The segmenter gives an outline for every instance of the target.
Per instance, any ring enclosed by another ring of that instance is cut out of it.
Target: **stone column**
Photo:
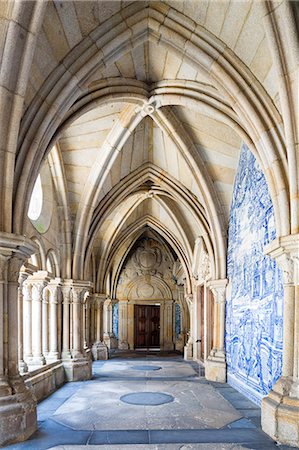
[[[27,439],[37,429],[36,414],[36,403],[31,392],[25,385],[23,380],[18,370],[18,281],[20,268],[23,264],[36,250],[36,246],[28,239],[23,236],[0,232],[0,418],[0,445]]]
[[[172,300],[165,300],[163,306],[164,310],[163,319],[163,350],[168,350],[173,351],[174,349],[174,332],[173,313],[173,309],[174,301]]]
[[[200,304],[201,300],[200,295],[200,283],[198,283],[196,279],[193,279],[193,321],[193,343],[192,341],[193,349],[193,360],[200,360],[201,337],[201,313]]]
[[[91,296],[90,297],[90,342],[92,345],[95,341],[95,302],[94,295],[93,295]]]
[[[24,303],[23,312],[23,332],[24,354],[24,359],[28,366],[30,363],[33,355],[32,354],[32,297],[31,293],[32,287],[28,280],[23,283],[23,299]]]
[[[72,301],[73,323],[73,335],[72,350],[71,352],[74,359],[83,358],[82,349],[83,345],[82,326],[82,319],[83,321],[82,312],[82,297],[83,291],[81,287],[76,287],[72,286]]]
[[[33,356],[31,360],[30,365],[36,366],[44,365],[46,362],[42,352],[42,302],[43,290],[46,285],[44,281],[31,281],[32,285],[32,352]]]
[[[45,359],[47,358],[49,351],[49,297],[50,293],[46,287],[43,289],[42,296],[42,353]]]
[[[103,306],[103,340],[109,349],[112,348],[116,348],[117,346],[117,341],[114,336],[112,328],[112,300],[109,298],[104,301]]]
[[[101,295],[101,297],[97,297],[96,304],[97,304],[96,315],[96,341],[102,341],[103,339],[103,329],[104,325],[103,320],[104,320],[103,316],[104,316],[103,310],[104,306],[104,302],[105,296],[104,299]]]
[[[86,380],[91,378],[91,359],[87,357],[84,351],[83,332],[82,328],[83,320],[83,306],[84,296],[92,287],[92,283],[82,281],[66,280],[62,285],[64,308],[63,353],[63,363],[65,370],[67,381],[73,381]],[[67,331],[72,334],[68,337]],[[70,358],[68,355],[68,351],[70,351]],[[70,309],[67,308],[68,304],[70,305]],[[69,304],[69,299],[72,302]],[[72,332],[71,329],[71,323],[72,325]],[[71,347],[68,349],[68,345]]]
[[[85,348],[89,348],[90,346],[90,310],[91,312],[90,305],[90,298],[88,298],[85,305],[86,310],[85,327]]]
[[[20,373],[24,373],[28,371],[28,367],[24,359],[24,322],[24,306],[23,285],[27,278],[28,274],[24,272],[20,272],[19,278],[18,280],[19,284],[18,291],[18,351],[19,369]]]
[[[187,303],[189,311],[190,317],[190,326],[188,336],[188,340],[184,348],[184,359],[189,360],[189,359],[193,359],[193,317],[194,312],[193,297],[192,293],[188,295],[185,295],[185,299]]]
[[[225,321],[225,307],[227,279],[222,279],[218,280],[213,280],[208,283],[210,289],[214,297],[214,305],[213,344],[213,348],[205,364],[205,375],[208,380],[219,382],[226,382],[226,361],[224,345]]]
[[[62,302],[63,308],[62,315],[63,313],[62,340],[62,359],[71,359],[70,344],[70,314],[71,292],[71,285],[64,282],[61,288],[62,294]]]
[[[49,323],[49,329],[50,349],[49,354],[47,359],[51,362],[59,360],[60,354],[59,356],[58,340],[58,309],[59,297],[61,285],[59,280],[55,279],[56,280],[51,280],[50,284],[48,285],[48,289],[50,294],[49,299],[49,314],[50,318]]]
[[[119,329],[118,333],[119,335],[119,349],[125,349],[123,350],[129,349],[128,338],[128,300],[121,300],[123,301],[119,301]]]
[[[274,439],[284,444],[299,447],[299,263],[299,234],[277,238],[265,248],[265,253],[276,260],[283,272],[284,284],[283,351],[283,362],[282,375],[268,395],[262,401],[262,429]]]

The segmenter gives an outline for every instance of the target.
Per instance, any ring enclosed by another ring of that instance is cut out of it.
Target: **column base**
[[[103,341],[108,348],[109,349],[117,349],[118,347],[118,341],[115,337],[114,335],[106,334],[104,334],[103,337]]]
[[[193,360],[193,343],[190,341],[189,343],[188,341],[184,348],[184,359],[187,360]]]
[[[281,378],[269,393],[267,397],[263,398],[261,408],[261,422],[263,431],[269,435],[273,439],[282,444],[293,446],[299,448],[299,398],[291,397],[288,392],[292,392],[293,383],[286,378]]]
[[[108,350],[107,346],[102,342],[100,341],[94,343],[91,350],[92,354],[93,360],[108,360],[109,357]]]
[[[205,377],[207,380],[221,383],[225,383],[226,381],[226,371],[227,373],[225,358],[221,357],[213,356],[209,356],[207,360],[205,362]]]
[[[26,373],[27,371],[28,373],[28,367],[25,361],[21,360],[23,361],[19,361],[19,366],[18,364],[19,372],[22,374]]]
[[[166,351],[174,351],[174,343],[172,342],[164,342],[162,346],[161,344],[161,350]]]
[[[33,367],[33,368],[37,366],[38,367],[42,366],[46,364],[46,360],[45,360],[44,356],[34,356],[28,360],[28,367],[34,366]]]
[[[0,397],[0,414],[1,418],[0,423],[0,446],[3,446],[12,443],[23,441],[29,438],[37,429],[36,405],[36,401],[29,389],[26,388],[23,383],[23,391],[15,394],[2,397]]]
[[[60,360],[60,356],[58,352],[52,352],[54,353],[49,353],[46,358],[46,360],[47,364],[51,364],[52,363]]]
[[[129,349],[129,345],[127,341],[121,341],[123,342],[119,342],[118,348],[122,350],[127,350]]]
[[[64,368],[67,382],[68,381],[83,381],[91,379],[92,375],[92,363],[91,359],[87,359],[81,358],[83,359],[72,360],[74,359],[68,360],[64,360],[62,361]]]

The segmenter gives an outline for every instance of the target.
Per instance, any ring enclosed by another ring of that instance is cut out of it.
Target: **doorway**
[[[152,305],[135,305],[134,317],[135,329],[135,335],[134,344],[135,348],[142,348],[147,349],[160,347],[160,306]]]

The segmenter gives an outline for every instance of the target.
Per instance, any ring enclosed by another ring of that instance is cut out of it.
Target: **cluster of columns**
[[[59,360],[61,352],[61,278],[50,279],[48,272],[42,271],[33,272],[27,268],[20,270],[19,280],[18,297],[19,318],[18,323],[19,330],[18,337],[19,369],[21,374],[35,367]]]
[[[185,359],[200,359],[201,336],[204,336],[204,346],[205,375],[208,380],[222,382],[226,382],[226,360],[224,343],[225,327],[225,307],[227,279],[219,279],[217,280],[203,281],[193,280],[193,293],[185,296],[189,308],[190,316],[190,327],[189,338],[185,350]],[[213,298],[213,321],[209,319],[209,313],[210,309],[208,302],[208,290],[211,291]],[[212,328],[213,335],[212,342],[212,348],[208,354],[210,343],[208,326]],[[203,309],[204,320],[201,320],[201,315]],[[204,302],[204,308],[201,308],[201,302]],[[203,324],[205,330],[200,330]],[[199,292],[201,287],[203,287],[203,291]]]
[[[262,400],[262,429],[274,439],[295,446],[299,447],[299,234],[277,238],[266,247],[266,253],[276,260],[283,272],[284,292],[284,301],[283,350],[283,361],[282,376],[274,386],[267,397]]]
[[[23,267],[20,272],[18,294],[18,310],[19,314],[18,327],[18,352],[20,373],[24,373],[56,361],[62,361],[65,368],[66,378],[70,381],[86,379],[91,377],[90,346],[95,340],[100,340],[100,312],[97,305],[90,293],[92,283],[69,280],[65,280],[58,278],[50,279],[48,272],[40,271],[33,273],[30,268]]]
[[[37,250],[32,242],[24,237],[0,232],[0,414],[1,418],[0,423],[0,445],[4,445],[9,442],[19,440],[25,440],[35,431],[37,426],[36,417],[36,402],[30,390],[26,387],[22,378],[19,373],[18,362],[18,281],[20,269],[24,262]]]

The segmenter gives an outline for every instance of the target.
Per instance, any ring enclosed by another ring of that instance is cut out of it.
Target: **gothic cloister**
[[[83,430],[134,430],[123,417],[111,414],[124,396],[137,394],[130,419],[142,430],[162,432],[154,443],[166,450],[171,443],[203,443],[203,449],[217,449],[212,430],[206,442],[200,432],[228,427],[229,440],[216,441],[225,448],[274,448],[275,443],[299,448],[299,302],[298,123],[298,45],[299,1],[281,0],[168,0],[164,1],[0,0],[0,277],[0,446],[14,444],[16,448],[49,448],[33,439],[21,445],[38,430],[37,402],[43,415],[55,394],[67,401],[54,413],[73,431],[78,425],[76,416],[64,418],[79,405]],[[251,427],[245,412],[229,401],[235,396],[261,414],[260,442],[247,441],[256,447],[232,447],[243,442],[232,424],[241,429]],[[163,429],[184,430],[185,440],[164,441]],[[142,403],[153,390],[163,403]],[[136,407],[155,408],[145,417]],[[108,424],[100,414],[110,410],[111,420]],[[132,449],[133,442],[115,442]],[[145,448],[140,434],[135,444]],[[119,393],[112,381],[119,376]],[[73,439],[55,444],[77,444]]]

